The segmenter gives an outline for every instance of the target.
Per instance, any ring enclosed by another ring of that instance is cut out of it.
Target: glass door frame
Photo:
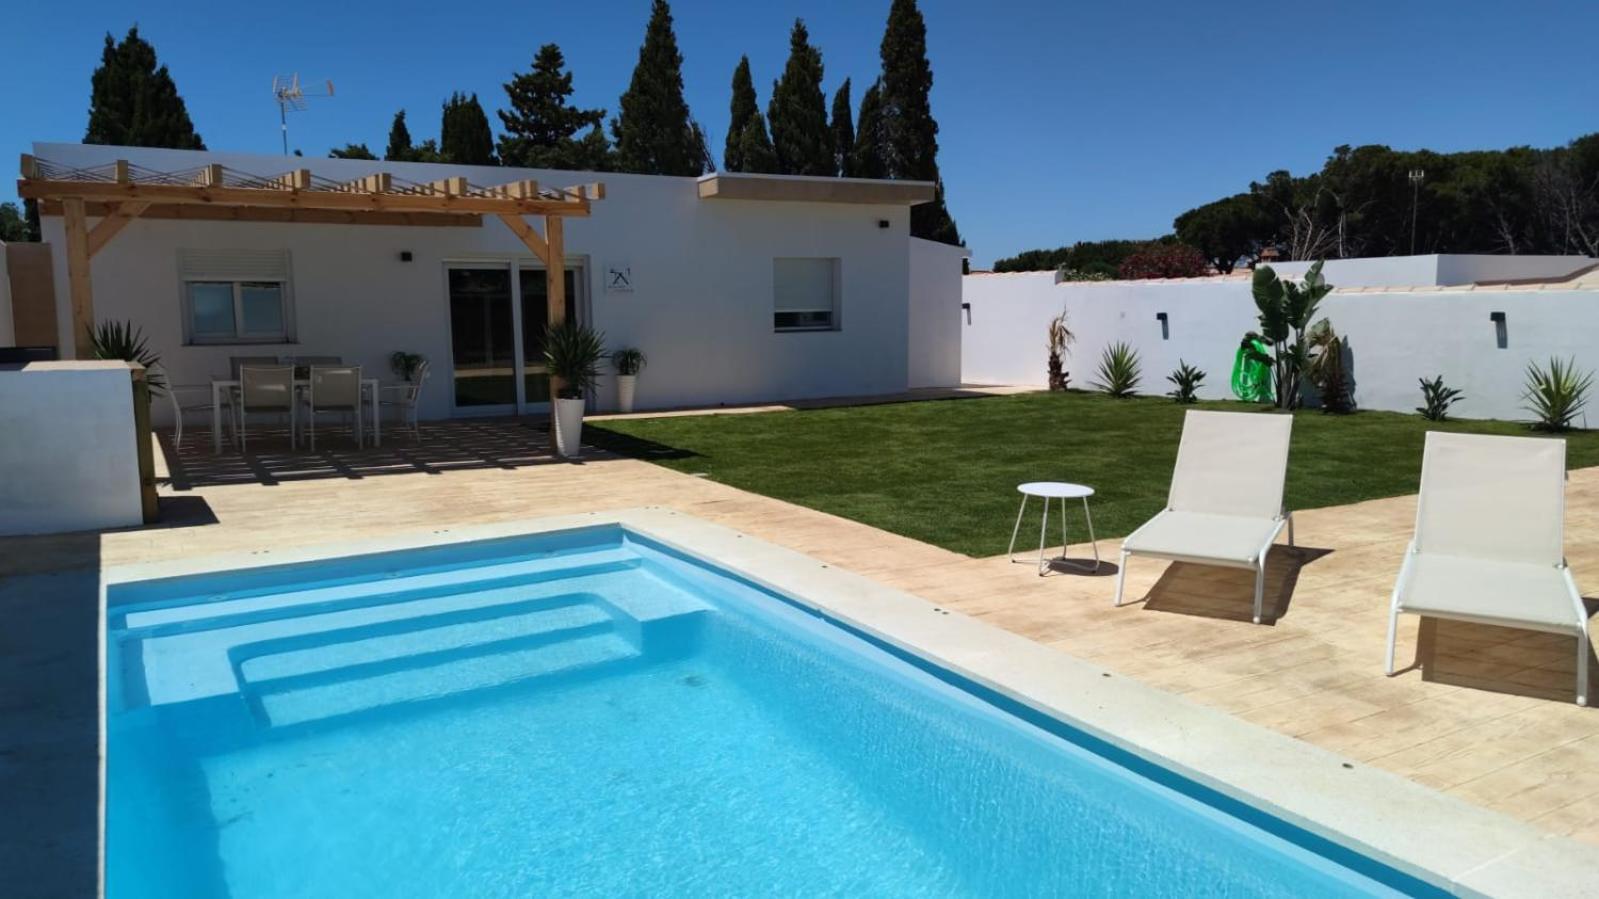
[[[443,261],[443,291],[447,320],[450,300],[449,272],[453,269],[503,269],[509,271],[515,403],[477,406],[456,406],[454,388],[455,370],[453,331],[450,336],[450,363],[449,380],[451,416],[460,418],[539,414],[549,414],[550,402],[529,402],[526,393],[526,375],[544,371],[542,366],[527,364],[524,358],[523,313],[521,274],[525,269],[542,273],[547,269],[543,262],[531,255],[495,255],[481,256],[452,256]],[[571,306],[579,322],[589,322],[592,313],[589,305],[588,262],[587,256],[567,256],[564,263],[565,271],[572,273],[573,291]]]

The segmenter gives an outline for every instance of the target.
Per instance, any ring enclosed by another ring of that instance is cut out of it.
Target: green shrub
[[[1192,404],[1197,402],[1196,390],[1207,375],[1206,371],[1200,370],[1180,359],[1178,367],[1171,374],[1167,376],[1167,380],[1173,384],[1175,389],[1166,394],[1180,404]]]
[[[1459,389],[1445,386],[1441,374],[1430,380],[1424,378],[1418,379],[1423,395],[1423,406],[1415,408],[1417,412],[1427,419],[1433,421],[1446,421],[1448,409],[1456,400],[1463,398],[1463,392]]]
[[[1106,348],[1103,352],[1097,373],[1098,380],[1093,386],[1110,396],[1120,398],[1134,396],[1141,377],[1141,368],[1137,352],[1125,342],[1119,342]]]
[[[1534,363],[1528,363],[1526,391],[1523,398],[1527,404],[1524,408],[1533,413],[1537,420],[1532,424],[1535,429],[1557,432],[1570,430],[1574,419],[1583,411],[1594,377],[1592,371],[1581,375],[1576,371],[1574,359],[1564,361],[1551,357],[1547,370]]]
[[[140,364],[147,370],[146,381],[153,395],[162,395],[166,386],[160,370],[150,371],[160,365],[160,355],[149,347],[141,329],[131,322],[103,321],[89,333],[91,350],[95,359],[108,360],[118,360]]]

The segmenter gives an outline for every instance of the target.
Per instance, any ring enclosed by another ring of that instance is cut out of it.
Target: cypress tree
[[[493,135],[486,115],[475,93],[469,96],[456,91],[443,106],[438,154],[443,162],[467,165],[496,165]]]
[[[925,22],[914,0],[893,0],[880,50],[882,62],[882,108],[889,175],[894,178],[940,182],[936,160],[938,126],[931,113],[929,93],[933,83],[933,76],[926,54],[926,33]],[[939,187],[935,201],[912,207],[912,235],[952,243],[959,243],[958,231],[944,204],[942,191]]]
[[[91,103],[84,143],[95,144],[188,149],[206,149],[196,130],[166,65],[158,65],[154,48],[140,37],[136,25],[119,44],[108,33],[105,38],[102,60],[91,76]]]
[[[365,143],[347,143],[344,147],[331,149],[328,154],[330,158],[375,160],[379,157],[374,155]]]
[[[832,104],[831,130],[834,148],[835,170],[838,175],[845,177],[853,177],[853,154],[855,139],[852,117],[851,90],[851,81],[847,77],[834,96]]]
[[[767,133],[764,116],[757,110],[745,124],[738,136],[738,144],[737,151],[744,167],[737,170],[753,173],[776,173],[778,169],[778,161],[772,144]]]
[[[406,121],[406,112],[402,109],[395,114],[389,134],[387,147],[383,158],[387,161],[415,161],[416,153]]]
[[[882,179],[889,177],[886,141],[881,102],[881,80],[870,85],[863,95],[851,158],[850,173],[853,177]]]
[[[723,159],[723,170],[731,172],[753,171],[746,166],[747,161],[741,150],[750,121],[760,116],[758,101],[753,83],[747,55],[742,57],[733,74],[729,124],[726,137]],[[761,127],[761,135],[765,136],[764,123]]]
[[[683,95],[682,60],[674,34],[670,10],[665,0],[653,0],[652,12],[629,87],[620,99],[618,116],[612,121],[617,170],[646,174],[697,175],[706,171],[708,154],[702,132],[693,124]]]
[[[823,68],[820,52],[809,44],[807,30],[802,20],[797,19],[791,31],[790,54],[782,76],[774,85],[767,116],[780,173],[806,175],[834,175],[837,170],[827,118],[826,100],[821,87]]]
[[[498,141],[502,164],[522,167],[602,170],[607,167],[610,148],[600,124],[605,118],[605,109],[583,109],[570,106],[568,100],[573,92],[572,78],[558,44],[550,43],[539,48],[529,72],[515,75],[504,85],[510,109],[497,112],[506,132]],[[585,129],[590,129],[582,139],[576,136]]]

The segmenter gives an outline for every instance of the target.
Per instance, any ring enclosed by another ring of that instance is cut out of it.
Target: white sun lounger
[[[1400,612],[1471,622],[1571,635],[1577,638],[1577,704],[1587,705],[1589,640],[1586,608],[1563,556],[1565,440],[1430,432],[1426,436],[1415,530],[1392,596],[1385,672],[1393,676],[1397,622]]]
[[[1263,611],[1265,559],[1278,534],[1287,527],[1289,545],[1293,544],[1292,518],[1282,506],[1292,424],[1292,416],[1263,413],[1188,411],[1185,419],[1166,508],[1123,540],[1115,603],[1120,607],[1129,554],[1255,570],[1256,580],[1253,604],[1253,621],[1260,624]]]

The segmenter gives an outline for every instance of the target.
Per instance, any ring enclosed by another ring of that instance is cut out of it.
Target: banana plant
[[[1252,292],[1258,310],[1261,336],[1271,348],[1274,390],[1277,407],[1292,410],[1301,404],[1300,389],[1309,356],[1306,334],[1321,301],[1333,288],[1322,276],[1323,261],[1318,261],[1309,268],[1302,282],[1285,281],[1269,266],[1258,266],[1253,275]]]

